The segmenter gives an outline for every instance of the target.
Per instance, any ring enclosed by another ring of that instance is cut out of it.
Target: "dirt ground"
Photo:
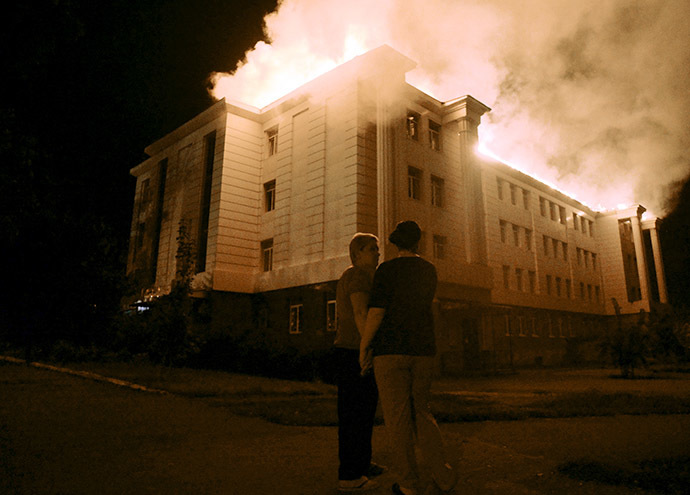
[[[335,494],[337,466],[337,431],[335,427],[291,427],[275,425],[259,419],[235,416],[203,400],[141,391],[25,365],[0,362],[0,494],[139,494]],[[480,422],[441,425],[449,451],[460,473],[460,481],[453,494],[605,494],[684,493],[666,485],[637,487],[634,480],[615,484],[571,478],[558,469],[570,463],[594,463],[598,466],[613,466],[619,471],[638,465],[638,461],[690,458],[690,415],[620,416],[613,417]],[[516,393],[543,393],[551,387],[598,387],[597,380],[614,387],[623,386],[601,374],[582,381],[562,370],[549,379],[543,374],[487,379],[438,381],[437,390],[482,394]],[[690,393],[689,380],[650,380],[639,393]],[[389,462],[383,427],[377,427],[374,434],[375,459],[382,464]],[[389,493],[394,478],[389,472],[380,478],[381,488],[374,493]]]

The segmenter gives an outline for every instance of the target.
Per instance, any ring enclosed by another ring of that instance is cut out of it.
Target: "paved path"
[[[239,495],[288,494],[336,494],[336,429],[332,427],[285,427],[250,418],[237,417],[203,400],[139,391],[53,371],[0,362],[0,494],[235,494]],[[560,463],[581,459],[619,463],[651,458],[690,455],[690,415],[653,416],[490,422],[442,425],[450,450],[459,467],[461,481],[454,494],[611,494],[648,493],[643,491],[573,480],[556,472]],[[385,463],[387,458],[383,428],[374,431],[375,458]],[[391,476],[384,475],[379,493],[390,493]]]

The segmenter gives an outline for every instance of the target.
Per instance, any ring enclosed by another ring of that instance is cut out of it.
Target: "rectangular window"
[[[555,282],[556,280],[556,295],[559,297],[561,297],[562,289],[562,281],[561,277],[556,277]]]
[[[504,181],[500,178],[498,176],[496,180],[497,184],[497,190],[498,198],[499,200],[503,200],[503,185]]]
[[[142,207],[146,207],[151,199],[151,195],[150,178],[145,178],[142,184],[141,201]]]
[[[586,219],[582,217],[581,220],[581,230],[583,234],[586,234],[587,232],[587,221]]]
[[[522,193],[523,203],[524,209],[529,210],[530,208],[530,192],[524,189],[523,188]]]
[[[504,220],[499,220],[500,232],[501,242],[506,244],[507,240],[507,222],[503,221]]]
[[[540,197],[539,200],[540,212],[541,216],[546,217],[547,215],[547,203],[545,199],[546,198]]]
[[[576,247],[577,260],[577,264],[580,265],[582,264],[582,249],[578,247],[577,249]]]
[[[591,284],[588,284],[587,287],[588,300],[591,302],[592,300],[593,292],[593,288]]]
[[[566,297],[566,298],[570,299],[572,297],[571,293],[572,293],[571,281],[570,279],[566,279],[565,281]]]
[[[517,323],[519,331],[519,336],[526,336],[525,327],[524,317],[522,316],[518,316],[517,319]]]
[[[417,200],[421,200],[421,185],[422,171],[414,167],[408,167],[408,197]]]
[[[597,285],[595,287],[595,298],[597,302],[600,302],[600,287],[601,286]]]
[[[593,223],[592,221],[588,221],[589,231],[590,238],[594,236],[593,227]]]
[[[519,247],[519,235],[520,227],[516,225],[512,225],[514,246]]]
[[[503,284],[505,289],[509,289],[510,287],[510,267],[504,264],[502,268],[503,272]]]
[[[557,221],[557,214],[558,216],[557,210],[558,206],[555,203],[551,202],[550,203],[549,209],[550,211],[550,217],[552,221]]]
[[[435,258],[440,259],[445,259],[445,248],[447,240],[445,236],[435,235],[433,237],[433,254]]]
[[[268,239],[261,242],[262,269],[265,272],[271,271],[273,268],[273,239]]]
[[[536,272],[534,271],[528,271],[529,289],[530,293],[535,294],[536,292]]]
[[[272,180],[264,184],[264,205],[266,213],[275,209],[275,201],[276,181]]]
[[[523,270],[520,268],[516,268],[515,270],[517,290],[522,292],[523,290]]]
[[[408,137],[415,140],[419,140],[419,132],[420,116],[417,112],[408,111],[407,115],[406,124],[406,129]]]
[[[442,207],[444,206],[444,180],[435,176],[431,176],[431,203],[433,206]]]
[[[328,332],[335,332],[337,328],[337,309],[336,300],[328,300],[326,304],[326,313],[327,317],[326,326]]]
[[[532,251],[532,230],[528,229],[525,229],[525,246],[528,251]]]
[[[563,259],[564,261],[568,261],[568,244],[564,242],[562,244]]]
[[[543,247],[544,255],[547,256],[548,256],[549,250],[549,240],[548,236],[544,235],[543,238]]]
[[[579,224],[579,219],[578,214],[574,213],[573,214],[573,226],[574,230],[578,230],[579,229],[578,222]]]
[[[289,334],[298,334],[302,332],[303,308],[302,304],[290,305],[289,328]]]
[[[550,275],[546,275],[546,289],[547,295],[551,295],[552,291],[552,276]]]
[[[429,144],[431,149],[436,151],[440,151],[441,147],[441,125],[432,121],[430,119],[428,123],[429,127]]]
[[[561,224],[566,225],[566,211],[564,207],[560,206],[559,207],[559,219]]]
[[[510,184],[509,187],[510,188],[510,192],[511,204],[516,205],[517,203],[517,188],[514,184]]]
[[[590,252],[586,250],[583,250],[584,256],[584,264],[587,269],[589,266],[589,264]]]
[[[592,267],[593,270],[596,270],[597,266],[596,265],[597,256],[596,253],[591,253],[591,257]]]
[[[560,241],[556,239],[552,239],[552,245],[553,249],[552,254],[553,252],[553,257],[556,258],[558,257],[558,247],[560,243]]]
[[[272,156],[277,153],[278,149],[278,127],[273,128],[266,131],[268,157]]]

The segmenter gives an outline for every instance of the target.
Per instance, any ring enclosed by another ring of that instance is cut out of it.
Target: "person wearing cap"
[[[336,290],[337,323],[333,357],[336,369],[338,426],[339,477],[338,490],[342,493],[354,493],[372,490],[380,486],[371,478],[385,472],[386,468],[372,462],[372,435],[378,398],[378,393],[373,373],[360,374],[359,349],[368,309],[368,300],[379,257],[378,239],[374,234],[358,233],[352,237],[349,248],[352,265],[345,270],[338,282]]]
[[[398,223],[388,240],[398,249],[397,257],[380,264],[375,272],[364,333],[360,345],[360,366],[364,374],[373,366],[395,471],[398,479],[392,488],[394,494],[414,495],[420,492],[420,477],[415,452],[414,438],[416,437],[426,465],[430,468],[432,478],[439,489],[446,492],[452,490],[456,482],[456,473],[446,460],[441,433],[429,407],[430,388],[434,371],[434,358],[436,351],[432,306],[437,284],[437,275],[435,266],[417,254],[421,232],[418,223],[409,220]]]

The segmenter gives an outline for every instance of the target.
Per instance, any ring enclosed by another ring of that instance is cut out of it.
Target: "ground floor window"
[[[336,300],[327,300],[327,309],[326,313],[327,315],[327,319],[326,323],[327,331],[331,332],[335,332],[337,327],[337,309]]]
[[[297,334],[301,333],[301,325],[303,318],[303,304],[290,305],[289,331],[289,333],[293,334]]]

